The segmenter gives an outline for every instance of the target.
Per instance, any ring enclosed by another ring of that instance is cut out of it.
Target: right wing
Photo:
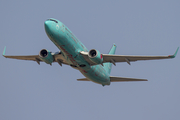
[[[38,55],[34,55],[24,56],[12,56],[2,55],[6,58],[16,59],[23,60],[30,60],[34,61],[39,60],[37,61],[42,61],[39,57]]]
[[[6,58],[17,59],[21,60],[25,60],[36,61],[39,65],[41,61],[42,62],[44,62],[40,59],[39,55],[32,55],[18,56],[13,56],[5,55],[5,53],[6,47],[5,47],[3,52],[3,56]],[[53,55],[54,59],[54,62],[59,62],[57,63],[61,64],[59,63],[68,64],[64,58],[62,54],[55,54]]]

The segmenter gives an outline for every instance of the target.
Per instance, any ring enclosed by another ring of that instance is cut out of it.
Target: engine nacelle
[[[95,63],[97,64],[101,64],[103,61],[103,57],[101,53],[97,50],[93,49],[91,49],[88,54],[90,60]]]
[[[39,58],[40,56],[41,60],[48,64],[50,64],[54,61],[54,57],[52,56],[51,52],[45,49],[42,49],[39,53]]]

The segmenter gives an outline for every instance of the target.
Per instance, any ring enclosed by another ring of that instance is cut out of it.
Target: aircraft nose
[[[45,30],[47,31],[51,30],[50,29],[51,24],[50,26],[51,22],[51,21],[45,21],[44,26],[45,26]]]
[[[47,35],[48,35],[49,38],[53,38],[58,35],[58,31],[59,27],[58,22],[57,20],[51,18],[51,19],[46,20],[44,23],[45,30]]]

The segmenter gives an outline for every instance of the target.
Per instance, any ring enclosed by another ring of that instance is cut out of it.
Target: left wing
[[[103,58],[103,63],[110,62],[114,64],[115,66],[116,64],[114,63],[119,62],[127,62],[130,66],[130,62],[132,62],[142,60],[153,60],[166,59],[175,58],[178,51],[179,47],[178,47],[175,53],[173,54],[175,55],[161,56],[135,56],[131,55],[133,56],[129,55],[116,55],[106,54],[102,54]],[[88,56],[88,52],[83,52],[82,50],[81,54],[86,60],[90,65],[97,65],[91,61]]]

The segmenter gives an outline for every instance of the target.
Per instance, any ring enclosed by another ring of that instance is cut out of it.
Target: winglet
[[[6,46],[4,47],[3,56],[5,56]]]
[[[175,53],[173,54],[175,55],[171,55],[168,57],[172,58],[175,58],[179,49],[179,47],[178,47]]]

